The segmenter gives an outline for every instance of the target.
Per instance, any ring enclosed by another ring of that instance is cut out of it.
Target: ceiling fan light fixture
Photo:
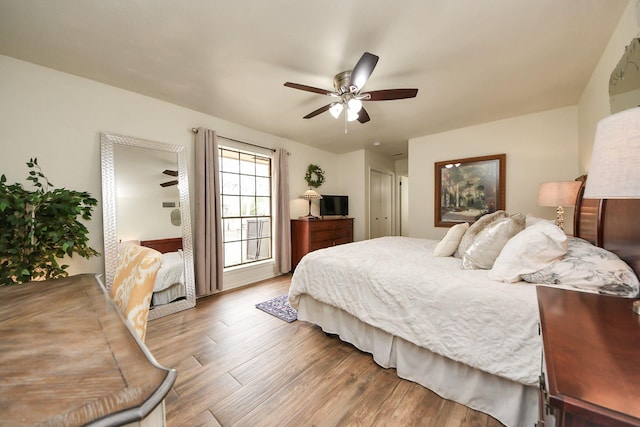
[[[412,98],[417,95],[418,89],[389,89],[361,92],[363,87],[368,80],[377,64],[379,57],[368,52],[365,52],[352,70],[341,72],[335,75],[333,82],[335,90],[328,90],[286,81],[284,85],[291,88],[333,97],[334,101],[319,108],[304,116],[303,119],[309,119],[327,111],[337,120],[344,111],[345,131],[347,122],[356,120],[363,124],[370,121],[369,113],[363,108],[363,101],[382,101]]]
[[[342,103],[334,103],[329,109],[330,112],[333,117],[337,119],[340,115],[343,109],[343,107]]]
[[[357,113],[362,109],[363,105],[362,101],[358,99],[353,98],[348,101],[348,105],[349,111],[353,111]]]

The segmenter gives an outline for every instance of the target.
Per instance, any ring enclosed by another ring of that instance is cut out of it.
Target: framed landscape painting
[[[464,222],[472,223],[485,214],[505,209],[505,188],[506,154],[500,154],[487,156],[435,162],[435,227],[447,227]]]

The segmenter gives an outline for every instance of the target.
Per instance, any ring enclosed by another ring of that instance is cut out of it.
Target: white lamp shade
[[[556,207],[560,206],[565,207],[570,207],[575,206],[577,195],[581,185],[581,181],[562,181],[558,182],[547,182],[540,184],[538,195],[538,206],[549,206]]]
[[[340,103],[334,103],[329,109],[330,112],[333,117],[337,119],[342,111],[343,109],[343,105]]]
[[[359,116],[359,114],[357,111],[353,111],[351,108],[347,108],[347,120],[350,122],[357,120]]]
[[[633,108],[610,116],[600,121],[597,128],[592,155],[591,165],[588,175],[584,194],[584,198],[607,198],[611,199],[626,198],[640,198],[640,108]]]
[[[302,199],[306,200],[310,200],[321,199],[322,197],[320,194],[313,190],[310,189],[306,191],[299,197]]]
[[[362,101],[358,99],[353,98],[348,101],[348,106],[349,110],[351,110],[357,113],[358,112],[362,109],[363,105]]]

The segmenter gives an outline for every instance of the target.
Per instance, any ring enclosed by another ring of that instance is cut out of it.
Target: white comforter
[[[541,367],[541,338],[538,332],[539,319],[535,286],[522,282],[511,284],[496,282],[488,279],[486,270],[461,270],[461,259],[450,257],[433,257],[432,253],[437,241],[399,237],[385,237],[315,251],[306,255],[297,266],[291,282],[289,296],[290,304],[296,308],[301,294],[307,294],[319,301],[344,310],[362,321],[438,354],[489,373],[529,385],[537,385]]]
[[[184,283],[184,263],[182,251],[175,252],[170,252],[162,254],[162,264],[156,276],[154,287],[154,292],[159,292],[177,283]]]

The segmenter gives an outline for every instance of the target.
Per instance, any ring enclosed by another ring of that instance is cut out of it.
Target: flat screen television
[[[319,200],[320,206],[320,216],[348,216],[349,212],[348,205],[348,196],[342,195],[322,195],[322,199]]]

